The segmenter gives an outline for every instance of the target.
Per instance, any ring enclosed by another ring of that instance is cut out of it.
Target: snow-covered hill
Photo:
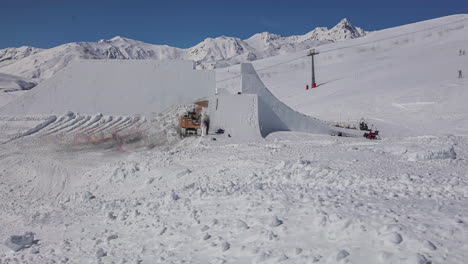
[[[21,77],[7,74],[0,73],[0,107],[17,98],[22,95],[28,90],[36,86],[37,84],[36,82],[28,78]]]
[[[37,85],[37,83],[27,78],[12,75],[0,73],[0,91],[7,92],[9,92],[21,90],[28,90],[32,88]]]
[[[304,50],[321,44],[364,36],[367,32],[352,25],[347,19],[343,19],[339,24],[329,30],[323,27],[315,29],[304,35],[284,37],[266,32],[257,34],[246,40],[232,37],[223,36],[215,38],[208,38],[191,48],[183,49],[162,45],[155,45],[121,37],[116,37],[109,40],[101,40],[97,42],[82,42],[70,43],[42,51],[29,47],[15,48],[0,50],[0,72],[32,78],[46,79],[52,76],[58,71],[68,65],[71,61],[79,58],[94,59],[140,59],[173,60],[188,59],[196,61],[199,67],[209,67],[214,64],[217,68],[248,61],[252,61],[276,55]]]

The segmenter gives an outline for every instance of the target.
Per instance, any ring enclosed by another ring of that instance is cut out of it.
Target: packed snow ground
[[[119,137],[101,141],[86,137],[82,141],[79,133],[54,133],[66,127],[70,114],[58,116],[49,128],[40,127],[50,116],[0,117],[0,142],[9,141],[0,146],[0,239],[9,243],[0,244],[0,263],[342,263],[468,263],[468,151],[466,93],[468,89],[466,79],[457,79],[457,69],[467,66],[467,60],[457,54],[467,42],[465,21],[400,39],[393,39],[366,47],[340,50],[323,57],[317,57],[320,88],[307,92],[304,88],[309,76],[308,59],[272,66],[305,54],[284,55],[256,62],[257,71],[271,66],[260,75],[272,92],[295,109],[329,121],[344,121],[366,117],[379,126],[384,136],[382,141],[283,132],[271,134],[264,141],[227,144],[205,138],[178,138],[176,129],[177,117],[184,108],[149,117],[140,130],[134,130],[139,139],[123,143]],[[415,31],[460,20],[466,16],[454,16],[372,33],[358,40],[323,46],[324,50]],[[30,247],[15,252],[9,246],[14,235],[22,235],[33,231],[35,240]],[[233,78],[217,85],[233,90],[239,87],[235,67],[218,70],[218,79]],[[94,131],[103,129],[119,118],[106,116]]]
[[[226,145],[199,139],[189,138],[179,141],[176,137],[160,135],[157,139],[172,138],[171,143],[148,150],[145,145],[126,152],[119,151],[116,144],[92,144],[77,146],[52,136],[23,138],[2,146],[0,154],[2,166],[0,192],[1,224],[0,235],[3,239],[33,231],[37,244],[15,253],[2,244],[0,256],[2,263],[293,263],[465,263],[468,259],[467,247],[468,227],[468,180],[466,176],[468,142],[466,137],[447,136],[435,137],[429,136],[377,141],[282,132],[271,134],[265,142]],[[167,126],[164,131],[175,131],[175,126]]]

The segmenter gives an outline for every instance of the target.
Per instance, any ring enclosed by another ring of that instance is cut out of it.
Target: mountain
[[[0,67],[8,65],[18,61],[24,58],[42,51],[42,49],[32,47],[28,46],[21,46],[23,47],[15,48],[11,48],[1,49],[0,52]]]
[[[353,26],[347,19],[342,20],[330,30],[323,27],[317,28],[303,35],[285,37],[267,32],[256,34],[248,39],[244,40],[238,38],[223,36],[215,38],[208,38],[193,47],[186,49],[182,49],[165,45],[155,45],[117,36],[109,40],[101,40],[97,42],[80,42],[70,43],[49,49],[43,50],[27,47],[0,50],[0,63],[0,72],[31,78],[47,79],[76,59],[143,59],[166,60],[178,60],[185,59],[194,60],[198,68],[215,67],[219,68],[243,62],[253,61],[281,54],[296,52],[327,43],[364,36],[367,32],[360,28]]]
[[[253,35],[252,37],[246,40],[248,44],[258,50],[272,49],[273,50],[289,45],[287,44],[302,45],[308,48],[318,43],[316,42],[333,42],[356,38],[366,35],[367,32],[360,28],[354,26],[345,18],[339,22],[336,26],[329,30],[327,27],[319,27],[303,35],[298,35],[286,37],[279,35],[266,32]]]

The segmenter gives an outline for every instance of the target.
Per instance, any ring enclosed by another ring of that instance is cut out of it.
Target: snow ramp
[[[224,135],[230,137],[233,141],[255,140],[263,138],[271,133],[281,131],[289,131],[320,134],[351,136],[362,136],[363,131],[345,129],[333,127],[318,119],[305,115],[294,110],[275,97],[266,87],[260,79],[252,65],[244,62],[241,66],[241,94],[228,95],[224,94],[218,94],[210,98],[209,110],[210,116],[210,133],[214,133],[219,129],[224,129]]]
[[[77,113],[90,115],[100,113],[107,115],[121,115],[125,116],[138,114],[159,113],[167,109],[173,105],[190,103],[200,98],[212,95],[215,90],[215,72],[208,70],[194,70],[193,61],[177,61],[165,62],[150,60],[81,60],[73,63],[59,72],[53,77],[42,82],[35,88],[0,109],[0,114],[13,116],[18,115],[43,114],[59,115],[70,111]]]
[[[255,95],[224,95],[216,95],[211,97],[209,105],[210,121],[210,134],[215,133],[218,129],[222,129],[226,132],[223,135],[230,137],[235,141],[256,140],[263,138],[261,137],[258,114],[259,109],[258,106],[258,97]]]

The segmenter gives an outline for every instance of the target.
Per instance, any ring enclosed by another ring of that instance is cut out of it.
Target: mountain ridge
[[[364,36],[368,33],[360,28],[353,25],[345,18],[332,28],[318,27],[303,35],[283,36],[267,32],[257,33],[247,39],[242,39],[234,37],[222,36],[214,38],[207,38],[193,47],[185,49],[163,45],[156,45],[119,36],[107,40],[103,39],[96,42],[72,42],[48,49],[40,49],[32,47],[9,48],[0,50],[0,72],[29,78],[48,79],[75,59],[144,59],[167,60],[194,60],[197,68],[218,68],[265,58],[281,54],[303,50],[323,44]]]

